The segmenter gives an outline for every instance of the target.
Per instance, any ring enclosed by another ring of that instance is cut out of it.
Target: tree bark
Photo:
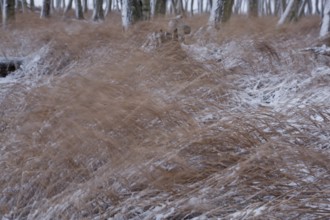
[[[84,19],[82,5],[81,0],[75,0],[75,10],[76,18],[80,20],[83,19]]]
[[[297,1],[295,0],[290,0],[285,10],[277,24],[278,26],[284,24],[284,23],[287,19],[290,14],[290,11],[291,13],[293,9],[294,10],[295,3],[297,3]]]
[[[324,8],[323,15],[324,15],[322,21],[322,23],[320,31],[320,37],[324,37],[329,33],[330,19],[330,1],[326,1]]]
[[[6,27],[8,24],[9,23],[15,20],[15,0],[3,0],[2,9],[2,15],[3,27]]]
[[[88,1],[87,0],[83,0],[82,4],[83,2],[83,11],[84,13],[88,12]]]
[[[223,5],[223,1],[221,0],[212,0],[212,5],[209,19],[208,24],[211,26],[216,27],[220,20],[222,13]]]
[[[156,0],[150,0],[150,15],[152,19],[155,15],[156,9]]]
[[[199,14],[203,13],[203,3],[204,1],[202,0],[198,0],[198,13],[201,13]]]
[[[122,17],[122,23],[124,30],[126,30],[132,25],[134,20],[133,15],[133,0],[123,0],[122,5],[122,11],[121,9]]]
[[[223,11],[221,15],[220,13],[220,16],[221,22],[225,23],[226,22],[230,19],[231,16],[234,3],[234,0],[223,0]]]
[[[49,18],[50,16],[50,10],[51,4],[51,0],[43,0],[43,3],[41,13],[41,18]]]
[[[68,2],[65,8],[64,14],[68,14],[66,13],[73,8],[72,7],[73,0],[68,0]]]
[[[106,0],[105,14],[104,12],[105,16],[106,16],[111,12],[112,8],[112,0]]]
[[[151,4],[150,0],[142,0],[142,10],[143,18],[141,19],[145,20],[149,20],[150,18],[150,11],[151,13],[150,6]]]
[[[104,20],[104,15],[103,6],[102,8],[103,4],[103,0],[94,0],[94,6],[92,18],[93,21]]]

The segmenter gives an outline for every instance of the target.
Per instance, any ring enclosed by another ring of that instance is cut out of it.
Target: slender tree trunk
[[[149,20],[150,18],[150,11],[151,13],[150,9],[151,1],[149,0],[143,0],[142,2],[142,6],[143,20]]]
[[[194,0],[191,0],[190,4],[191,2],[190,7],[190,13],[192,17],[194,14]]]
[[[199,14],[203,13],[203,2],[205,1],[201,0],[198,0],[198,12]]]
[[[35,5],[34,0],[30,0],[30,7],[31,11],[34,11],[35,7]]]
[[[111,11],[112,1],[110,0],[105,0],[105,8],[104,13],[106,17]]]
[[[177,15],[178,14],[176,5],[177,5],[175,0],[171,0],[171,10],[173,10],[175,15]]]
[[[223,9],[222,4],[223,6],[223,1],[221,0],[212,0],[212,5],[209,19],[208,24],[211,26],[216,27],[220,20],[222,13]]]
[[[212,4],[213,0],[207,0],[206,11],[210,12],[211,13],[212,8]]]
[[[284,23],[287,19],[290,14],[290,13],[294,8],[294,6],[296,2],[296,0],[290,0],[285,10],[280,19],[281,20],[279,20],[277,25],[281,25],[284,24]]]
[[[307,0],[307,11],[308,15],[311,15],[313,12],[312,1],[311,0]]]
[[[103,0],[94,0],[94,8],[92,18],[92,20],[96,21],[100,20],[104,20],[104,16],[103,7],[102,8],[103,4]]]
[[[322,23],[320,31],[320,37],[324,37],[329,33],[330,29],[329,30],[330,24],[330,1],[326,1],[324,8],[323,14],[324,14],[322,21]]]
[[[8,23],[9,23],[15,20],[15,0],[1,0],[3,1],[2,8],[2,17],[3,27],[6,27]]]
[[[229,20],[231,16],[234,3],[234,0],[223,0],[223,10],[221,18],[220,18],[223,23],[228,21]]]
[[[2,1],[4,0],[0,0],[0,18],[2,19],[3,3]]]
[[[83,0],[82,4],[83,2],[83,12],[86,13],[88,12],[88,1],[87,0]]]
[[[75,12],[76,18],[80,20],[83,19],[84,19],[82,5],[81,0],[75,0]]]
[[[242,7],[242,0],[236,0],[234,8],[234,12],[235,14],[239,14]]]
[[[122,12],[122,21],[123,27],[126,31],[133,23],[133,12],[132,10],[133,0],[123,0],[121,14]]]
[[[183,4],[182,0],[177,0],[177,6],[176,4],[177,8],[177,13],[180,14],[184,13]]]
[[[150,0],[150,15],[152,19],[155,15],[156,9],[156,0]]]
[[[300,2],[299,9],[298,10],[297,17],[299,17],[303,16],[305,12],[305,8],[307,4],[307,0],[303,0],[301,1]]]
[[[56,10],[59,11],[61,7],[61,2],[62,4],[61,0],[56,0],[55,5]]]
[[[48,18],[50,17],[51,1],[52,0],[43,0],[43,3],[40,17],[43,18]]]
[[[73,9],[72,8],[72,6],[73,0],[68,0],[68,3],[65,8],[64,14],[67,14],[69,10]]]
[[[319,0],[315,0],[315,4],[316,12],[319,16],[321,13],[320,14],[319,4]]]

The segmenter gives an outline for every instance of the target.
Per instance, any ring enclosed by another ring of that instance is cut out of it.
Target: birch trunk
[[[324,15],[322,21],[322,23],[320,31],[320,37],[324,37],[325,36],[329,33],[330,17],[330,1],[326,1],[324,8],[323,15]]]
[[[105,13],[104,13],[106,17],[111,11],[112,9],[112,0],[106,0],[105,2],[106,4],[105,9]]]
[[[2,16],[3,26],[6,27],[8,23],[15,20],[15,0],[3,0],[2,9]]]
[[[210,15],[208,22],[208,25],[215,27],[217,26],[217,25],[220,21],[222,11],[222,7],[223,1],[221,0],[212,0],[212,3]]]
[[[122,8],[121,12],[122,16],[122,23],[124,30],[127,30],[133,23],[133,15],[132,6],[133,0],[123,0],[122,3]]]
[[[290,0],[285,10],[277,24],[278,26],[284,24],[284,23],[287,19],[287,18],[289,15],[293,7],[296,0]]]
[[[228,21],[229,20],[231,16],[234,3],[234,0],[223,0],[222,3],[223,1],[222,6],[223,4],[222,8],[223,8],[221,13],[220,11],[220,19],[222,23],[223,21],[223,23]]]
[[[84,19],[82,5],[81,0],[75,0],[75,10],[76,18],[80,20],[80,19]]]
[[[43,0],[43,3],[40,17],[43,18],[48,18],[50,17],[51,1],[52,0]]]
[[[104,20],[104,16],[103,7],[102,8],[103,4],[103,0],[94,0],[94,7],[93,11],[92,20],[96,21],[100,20]]]
[[[150,0],[150,16],[153,18],[155,15],[156,4],[156,0]]]
[[[73,8],[72,7],[73,0],[69,0],[68,3],[65,8],[64,14],[68,14],[66,13]]]

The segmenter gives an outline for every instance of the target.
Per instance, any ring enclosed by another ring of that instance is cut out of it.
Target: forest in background
[[[302,17],[307,15],[317,15],[323,18],[323,26],[320,33],[321,38],[329,32],[329,20],[330,5],[329,1],[321,0],[95,0],[91,2],[87,0],[49,0],[42,0],[42,7],[36,7],[34,0],[0,0],[0,10],[3,27],[14,22],[16,13],[26,13],[36,11],[40,11],[40,18],[48,18],[53,15],[58,15],[66,17],[70,17],[71,11],[74,10],[76,19],[84,19],[89,16],[89,12],[92,11],[91,19],[94,21],[102,20],[113,11],[119,11],[122,16],[122,24],[125,29],[137,21],[149,20],[160,15],[177,15],[192,16],[205,13],[211,14],[207,23],[212,26],[217,26],[219,22],[225,23],[230,19],[231,15],[247,14],[251,17],[270,16],[275,16],[279,17],[278,25],[281,25],[287,21],[296,21]]]

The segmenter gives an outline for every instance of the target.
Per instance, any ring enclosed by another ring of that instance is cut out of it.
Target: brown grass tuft
[[[0,34],[0,51],[3,55],[28,56],[24,68],[13,75],[12,82],[0,84],[0,209],[0,216],[15,219],[88,219],[97,218],[154,219],[156,215],[171,219],[212,218],[234,219],[245,218],[294,218],[309,219],[326,218],[329,213],[329,146],[328,141],[330,116],[326,99],[328,77],[318,60],[296,53],[296,49],[315,41],[317,19],[313,18],[276,29],[276,18],[266,18],[247,21],[246,17],[235,17],[216,32],[197,32],[207,21],[207,16],[185,17],[185,22],[192,26],[193,34],[187,37],[184,46],[177,42],[170,42],[145,53],[141,48],[148,34],[166,26],[167,18],[138,23],[128,32],[122,32],[119,15],[114,13],[103,23],[54,18],[42,21],[35,15],[19,15],[15,29]],[[202,48],[199,55],[208,54],[204,61],[198,60],[187,50],[187,46]],[[222,61],[212,57],[217,51],[221,51]]]

